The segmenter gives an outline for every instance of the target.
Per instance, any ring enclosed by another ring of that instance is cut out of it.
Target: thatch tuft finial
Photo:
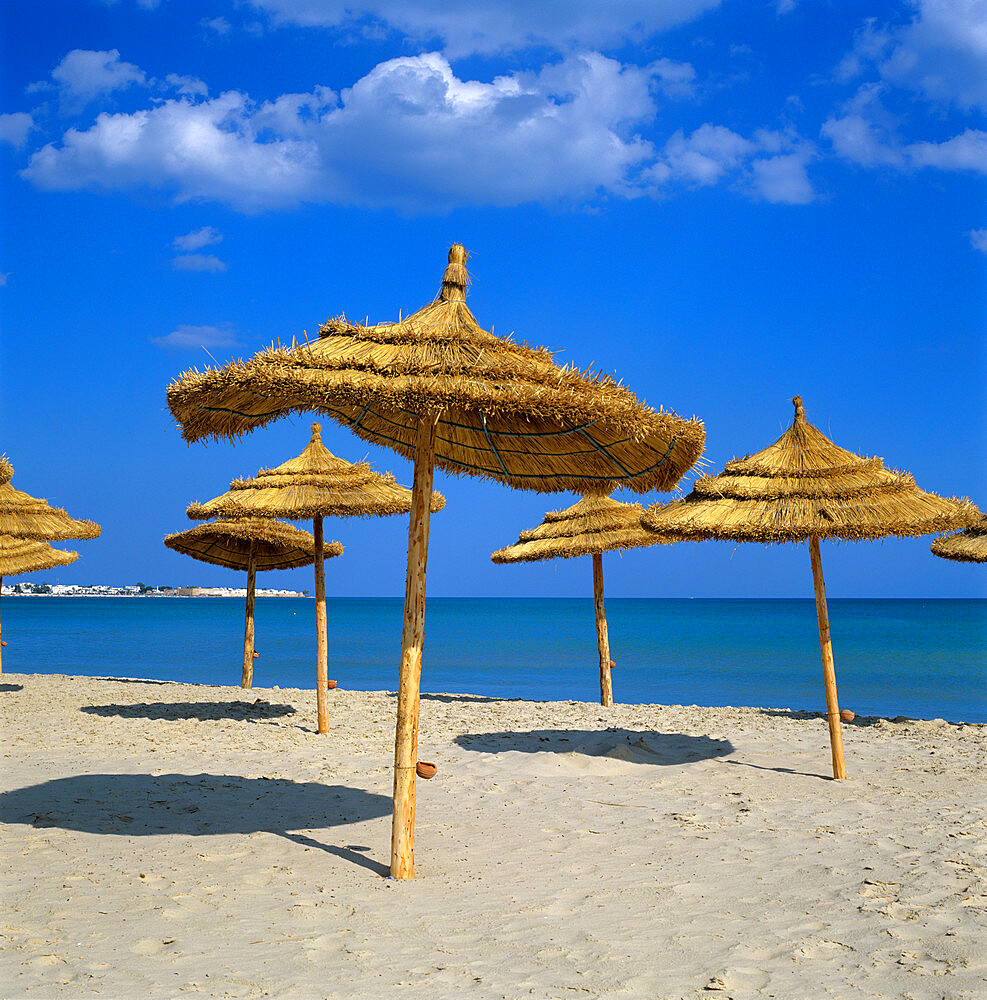
[[[314,422],[311,426],[312,434],[312,442],[317,442],[315,441],[321,442],[321,426],[318,422]]]
[[[803,406],[803,402],[801,397],[797,395],[792,400],[795,410],[795,422],[800,422],[804,423],[806,421],[805,412]]]
[[[465,301],[465,288],[471,283],[465,265],[468,255],[464,246],[460,244],[453,244],[449,251],[448,258],[449,262],[442,279],[442,287],[439,298],[444,301]]]

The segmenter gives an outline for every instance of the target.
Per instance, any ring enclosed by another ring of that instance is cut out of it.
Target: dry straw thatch
[[[0,484],[0,533],[22,538],[47,541],[58,541],[70,539],[92,539],[100,536],[101,527],[93,521],[73,519],[63,510],[50,506],[45,500],[36,498],[15,488],[9,481]]]
[[[930,546],[932,553],[943,558],[964,562],[987,563],[987,515],[975,525],[955,534],[936,539]]]
[[[249,571],[252,552],[256,571],[292,569],[310,565],[314,562],[314,537],[310,533],[275,520],[256,518],[237,518],[204,523],[179,533],[168,535],[163,541],[167,547],[201,561],[235,570]],[[343,547],[338,541],[323,544],[324,559],[342,555]]]
[[[644,514],[643,524],[666,541],[714,539],[727,541],[772,543],[808,541],[813,574],[835,778],[846,778],[828,615],[819,544],[821,539],[864,540],[893,536],[915,536],[967,526],[980,518],[979,510],[967,500],[948,499],[920,490],[910,475],[885,469],[880,458],[864,458],[839,447],[807,421],[800,396],[794,397],[794,423],[775,444],[751,456],[728,463],[720,476],[698,478],[690,495],[668,504],[651,506]]]
[[[0,485],[8,483],[13,475],[13,469],[9,461],[6,456],[0,455]]]
[[[168,388],[168,402],[187,439],[235,437],[295,411],[316,411],[329,415],[366,440],[389,447],[415,462],[397,714],[391,872],[395,878],[412,878],[420,679],[430,507],[434,469],[492,479],[520,489],[605,495],[621,485],[639,492],[671,488],[701,455],[705,434],[700,422],[648,409],[621,385],[606,377],[555,365],[549,351],[522,346],[481,329],[466,304],[466,249],[457,243],[451,248],[439,295],[431,303],[403,320],[369,326],[350,323],[342,315],[321,326],[318,340],[289,348],[273,348],[245,361],[214,370],[187,372]]]
[[[576,504],[562,511],[549,512],[537,528],[521,532],[518,543],[494,552],[491,557],[494,562],[500,564],[591,555],[593,565],[594,601],[597,633],[600,676],[601,704],[608,706],[613,704],[610,650],[603,591],[602,552],[618,549],[628,549],[656,544],[660,539],[641,525],[642,505],[622,503],[607,497],[582,497]]]
[[[42,571],[74,563],[78,558],[78,553],[56,549],[44,542],[5,535],[0,535],[0,589],[2,586],[4,577]],[[0,645],[0,673],[2,673],[2,645]]]
[[[393,475],[373,472],[367,463],[352,464],[335,456],[322,444],[320,424],[312,423],[312,439],[300,455],[272,469],[260,470],[253,479],[232,481],[230,491],[205,503],[192,503],[186,511],[191,519],[260,517],[305,520],[329,516],[389,516],[409,513],[411,505],[411,491],[397,483]],[[431,508],[434,513],[445,506],[444,496],[436,492]]]
[[[255,646],[254,618],[256,575],[257,570],[286,569],[305,566],[316,562],[316,538],[309,533],[269,518],[245,517],[211,522],[165,537],[164,544],[169,548],[205,562],[247,572],[242,687],[248,689],[252,687]],[[342,555],[343,546],[336,541],[320,545],[319,560]]]
[[[404,320],[364,327],[340,317],[324,323],[316,340],[290,348],[272,348],[244,361],[213,370],[186,372],[168,388],[168,402],[188,441],[209,437],[235,437],[295,411],[319,411],[332,417],[366,440],[389,447],[414,460],[420,415],[439,412],[434,463],[446,472],[487,477],[521,489],[607,494],[620,485],[641,492],[670,489],[700,457],[705,436],[701,423],[643,407],[627,389],[607,377],[556,366],[549,351],[529,348],[481,329],[466,304],[465,250],[454,246],[438,298]]]

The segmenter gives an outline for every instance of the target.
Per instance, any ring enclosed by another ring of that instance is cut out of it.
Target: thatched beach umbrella
[[[549,351],[530,349],[481,329],[466,304],[466,250],[459,244],[452,246],[440,291],[433,303],[396,322],[361,327],[339,316],[320,327],[318,340],[293,347],[266,350],[251,359],[215,370],[187,372],[168,388],[168,402],[187,439],[235,437],[295,411],[316,410],[338,420],[366,440],[394,449],[415,463],[409,542],[396,735],[391,871],[396,878],[412,878],[419,697],[430,501],[434,469],[489,478],[523,490],[608,494],[620,484],[641,492],[672,487],[701,454],[704,436],[701,423],[645,408],[628,390],[608,378],[556,366]]]
[[[956,561],[982,563],[987,561],[987,515],[975,525],[957,533],[934,540],[930,546],[932,553],[940,557]]]
[[[594,599],[600,674],[601,705],[609,706],[613,704],[610,651],[604,600],[602,553],[616,549],[628,549],[656,544],[661,539],[641,526],[642,508],[640,504],[622,503],[609,497],[587,496],[566,510],[549,512],[537,528],[521,532],[518,543],[494,552],[491,557],[494,563],[502,564],[560,558],[570,558],[592,555]]]
[[[91,521],[74,519],[61,509],[51,507],[45,500],[36,498],[13,487],[9,481],[3,482],[0,474],[0,533],[22,538],[47,541],[58,541],[70,539],[93,539],[100,535],[102,527]]]
[[[663,506],[657,504],[647,510],[642,523],[665,540],[708,540],[772,543],[808,541],[813,575],[833,763],[834,778],[846,778],[831,640],[819,544],[825,538],[860,541],[896,535],[908,537],[947,530],[968,524],[980,514],[970,502],[943,498],[918,488],[911,474],[884,469],[881,458],[866,458],[840,448],[806,420],[801,397],[794,397],[794,423],[773,445],[751,456],[729,462],[720,476],[697,478],[689,495]]]
[[[78,553],[56,549],[44,542],[15,537],[8,535],[0,535],[0,591],[2,591],[4,577],[42,571],[56,567],[70,564],[78,559]],[[0,674],[2,672],[2,652],[0,652]],[[0,651],[5,644],[0,638]]]
[[[203,504],[192,503],[187,510],[188,517],[196,520],[217,517],[236,519],[247,517],[270,519],[313,520],[317,643],[317,727],[319,734],[328,732],[328,705],[327,628],[325,595],[323,517],[386,516],[408,513],[411,508],[411,492],[397,483],[392,475],[374,473],[367,463],[352,464],[335,456],[322,444],[320,424],[312,423],[312,439],[300,455],[273,469],[259,471],[254,479],[232,481],[230,491]],[[446,502],[439,493],[432,498],[431,511],[440,511]]]
[[[278,521],[253,517],[213,521],[166,537],[163,542],[169,548],[204,562],[247,572],[243,668],[241,687],[251,689],[253,676],[255,585],[257,571],[297,568],[313,564],[315,557],[315,539],[310,533]],[[342,554],[343,546],[336,541],[323,544],[323,558],[332,558]]]

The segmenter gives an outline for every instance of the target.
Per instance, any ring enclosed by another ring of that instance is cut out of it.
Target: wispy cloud
[[[148,87],[147,75],[138,66],[121,60],[119,51],[115,49],[104,51],[75,49],[69,52],[58,64],[51,73],[51,81],[41,81],[28,87],[28,92],[40,92],[57,88],[63,112],[75,114],[91,102],[117,91],[134,86]]]
[[[167,334],[160,337],[152,337],[151,341],[161,347],[184,350],[200,348],[222,348],[236,346],[236,340],[230,323],[216,325],[194,325],[182,324]]]
[[[0,287],[6,287],[8,283],[8,279],[10,278],[10,272],[5,273],[0,271]]]
[[[969,234],[970,241],[973,248],[983,253],[987,254],[987,229],[972,230]]]
[[[22,112],[16,112],[7,114],[0,114],[0,141],[6,142],[19,149],[26,143],[28,135],[34,127],[33,115]]]
[[[172,259],[172,265],[175,269],[198,272],[219,272],[227,270],[227,264],[213,254],[194,254],[178,255]]]
[[[222,234],[213,227],[207,225],[183,235],[173,238],[172,247],[176,250],[185,253],[198,250],[204,247],[221,242],[223,238]]]

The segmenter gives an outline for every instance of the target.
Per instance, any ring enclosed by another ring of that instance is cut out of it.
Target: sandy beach
[[[437,777],[419,783],[415,882],[394,882],[387,875],[395,698],[386,692],[332,691],[330,735],[314,734],[315,692],[7,674],[0,678],[3,756],[0,797],[3,863],[0,992],[7,998],[79,997],[518,998],[603,997],[980,998],[987,982],[987,726],[860,718],[843,728],[850,780],[833,782],[823,717],[784,710],[540,703],[450,695],[423,695],[420,758],[438,763]]]

